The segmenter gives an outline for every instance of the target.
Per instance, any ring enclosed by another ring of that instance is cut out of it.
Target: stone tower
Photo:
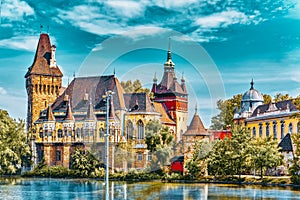
[[[27,72],[25,76],[26,82],[26,88],[28,97],[27,120],[27,130],[30,130],[32,127],[34,122],[39,118],[40,112],[48,107],[48,105],[52,104],[55,100],[59,94],[62,84],[62,77],[63,75],[56,63],[55,53],[56,49],[56,45],[51,45],[49,35],[42,33],[40,36],[33,64],[29,67]]]
[[[172,56],[170,46],[167,53],[167,59],[164,65],[164,73],[161,82],[157,85],[157,79],[155,74],[153,81],[152,91],[154,95],[153,101],[157,102],[162,103],[169,116],[173,119],[176,124],[175,137],[177,142],[182,139],[182,134],[187,130],[188,110],[188,96],[185,84],[185,80],[182,76],[180,84],[178,81],[175,72],[174,64],[172,60]]]

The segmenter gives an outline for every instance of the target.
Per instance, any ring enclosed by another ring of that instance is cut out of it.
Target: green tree
[[[94,155],[88,151],[80,148],[76,148],[74,152],[72,153],[71,158],[71,169],[72,169],[78,172],[78,174],[84,177],[89,177],[102,176],[103,174],[103,170],[100,169],[103,167],[101,162],[100,161],[96,159]]]
[[[264,172],[265,171],[269,168],[273,168],[283,164],[283,156],[281,152],[280,154],[280,148],[278,147],[277,140],[272,139],[272,137],[269,137],[265,138],[256,138],[258,139],[252,141],[251,144],[254,148],[253,147],[250,151],[251,156],[250,159],[254,167],[260,170],[260,174],[262,180]]]
[[[152,159],[151,166],[150,165],[152,171],[153,168],[161,167],[160,168],[166,164],[170,157],[171,153],[171,149],[173,145],[173,142],[174,138],[171,134],[168,127],[165,127],[161,125],[159,121],[155,120],[157,121],[151,121],[146,124],[145,131],[146,139],[145,137],[145,142],[147,145],[147,149],[156,157]]]
[[[204,141],[197,141],[195,142],[194,151],[191,159],[186,162],[186,165],[185,165],[188,171],[188,175],[189,174],[194,178],[199,176],[202,175],[202,176],[207,174],[207,164],[209,156],[210,153],[213,147],[213,143],[212,142]]]
[[[244,127],[237,126],[232,129],[232,138],[226,138],[223,140],[217,141],[212,150],[209,157],[208,162],[208,169],[210,174],[217,175],[223,175],[221,176],[230,175],[239,175],[239,179],[241,175],[248,169],[247,160],[249,156],[249,150],[252,147],[248,144],[251,140],[250,134],[246,131]]]
[[[150,93],[150,90],[148,88],[144,88],[143,89],[142,84],[140,80],[136,80],[133,82],[130,80],[129,80],[125,82],[122,81],[121,84],[126,94],[127,93],[140,93],[144,92],[148,94]]]
[[[234,110],[239,110],[242,98],[242,94],[236,94],[238,95],[234,95],[232,98],[225,100],[218,100],[217,103],[217,108],[220,112],[218,115],[213,117],[211,123],[212,121],[211,129],[218,130],[222,129],[226,129],[226,126],[229,125],[233,125]]]
[[[292,140],[295,147],[294,152],[294,157],[292,163],[292,164],[289,168],[289,173],[291,177],[291,181],[295,184],[300,184],[300,135],[298,134],[292,134]]]
[[[25,130],[24,128],[25,126],[23,121],[17,121],[9,117],[8,112],[0,109],[0,174],[15,174],[20,171],[22,166],[30,166],[31,162],[31,153],[30,146],[27,144]]]

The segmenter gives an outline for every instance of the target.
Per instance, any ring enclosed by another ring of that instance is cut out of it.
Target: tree
[[[240,179],[241,174],[248,169],[247,160],[249,156],[249,150],[251,147],[248,142],[251,141],[250,134],[246,131],[244,127],[236,126],[232,130],[232,138],[226,138],[223,140],[217,141],[212,150],[209,157],[208,162],[208,169],[210,174],[217,175],[234,175],[238,174]]]
[[[26,139],[26,135],[24,129],[25,125],[23,121],[17,121],[10,118],[7,111],[0,110],[0,174],[15,174],[20,171],[21,167],[26,166],[30,166],[31,162],[31,152],[30,147],[27,143]]]
[[[129,80],[125,82],[122,81],[121,84],[126,94],[127,93],[142,93],[144,92],[148,94],[150,93],[150,90],[148,88],[144,88],[143,89],[142,84],[140,80],[136,80],[133,82],[130,80]]]
[[[158,120],[154,121],[151,121],[147,123],[145,129],[145,133],[146,137],[145,142],[147,145],[147,149],[156,157],[152,159],[152,160],[151,167],[150,165],[151,169],[164,166],[170,157],[171,153],[171,147],[173,146],[173,142],[174,138],[171,134],[168,127],[163,127]]]
[[[272,137],[268,137],[266,138],[256,138],[258,139],[252,141],[251,144],[254,148],[253,147],[250,151],[251,157],[250,156],[251,161],[254,165],[256,168],[257,166],[260,171],[261,180],[263,177],[263,172],[267,170],[269,168],[273,168],[282,164],[283,162],[283,156],[280,152],[280,148],[278,147],[277,140],[272,139]]]
[[[277,102],[284,101],[285,100],[289,100],[294,99],[288,94],[277,93],[274,97],[274,101]]]
[[[201,175],[206,175],[207,171],[207,165],[208,159],[214,143],[206,141],[197,141],[195,142],[194,151],[191,159],[186,162],[186,165],[185,165],[188,171],[188,175],[189,174],[193,177],[197,177]]]
[[[272,97],[271,96],[267,94],[263,94],[264,104],[270,104],[268,103],[272,102]]]
[[[103,164],[97,159],[96,159],[94,155],[88,151],[77,147],[71,156],[71,169],[76,170],[81,176],[86,177],[95,176],[99,176],[103,175],[103,170],[100,169],[103,168]]]
[[[294,152],[294,157],[292,163],[292,164],[289,168],[289,173],[291,177],[291,181],[295,184],[300,184],[300,135],[298,134],[292,134],[292,140],[295,147]]]
[[[227,125],[233,125],[234,110],[239,110],[242,98],[242,94],[237,94],[239,95],[234,95],[231,99],[223,100],[218,100],[217,103],[217,109],[220,110],[220,113],[216,116],[213,117],[211,123],[212,121],[211,129],[218,130],[222,129],[226,129]]]

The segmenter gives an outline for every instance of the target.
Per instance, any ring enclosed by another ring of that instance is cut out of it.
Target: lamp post
[[[109,102],[111,97],[113,93],[113,92],[109,90],[109,92],[108,90],[104,96],[103,94],[103,98],[106,99],[106,126],[105,143],[105,166],[106,164],[105,173],[105,199],[108,200],[109,200],[109,135],[110,137],[109,130]]]

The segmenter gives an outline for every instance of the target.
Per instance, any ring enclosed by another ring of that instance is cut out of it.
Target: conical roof
[[[70,103],[70,102],[68,99],[67,106],[66,115],[65,120],[68,121],[74,121],[74,119],[71,108]]]
[[[85,120],[95,120],[96,119],[95,115],[93,111],[93,108],[92,99],[90,98],[89,106],[88,107],[87,114],[85,118]]]
[[[52,111],[51,105],[49,105],[47,109],[46,118],[47,121],[55,121],[55,118]]]
[[[52,67],[50,67],[50,61],[52,57],[52,53],[50,39],[48,34],[40,34],[40,36],[35,56],[33,64],[29,67],[27,72],[25,76],[26,79],[30,74],[42,75],[46,75],[57,76],[62,77],[63,75],[58,66]]]
[[[185,135],[209,135],[209,133],[208,133],[206,128],[204,126],[202,121],[197,113],[197,108],[195,112],[195,113],[191,122],[190,125],[187,130],[184,134]]]

